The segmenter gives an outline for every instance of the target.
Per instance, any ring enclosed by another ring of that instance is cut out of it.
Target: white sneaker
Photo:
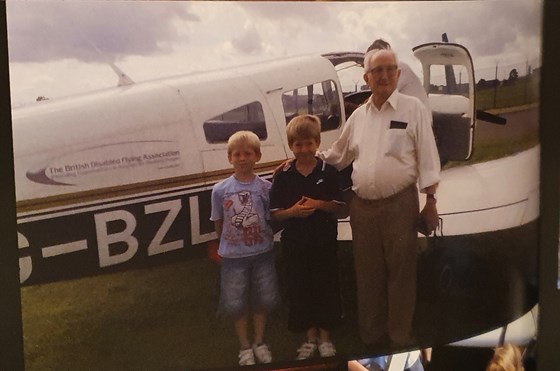
[[[257,346],[255,343],[253,346],[253,352],[259,363],[271,363],[272,359],[272,355],[271,352],[266,344],[262,344]]]
[[[240,366],[253,365],[255,364],[253,349],[249,348],[249,349],[240,350],[238,357],[239,357],[239,364]]]
[[[297,348],[298,355],[296,359],[299,360],[303,360],[311,358],[314,354],[318,346],[314,343],[308,342],[304,342],[298,350]]]
[[[318,348],[321,357],[331,357],[335,356],[336,352],[336,350],[332,342],[324,342],[320,344],[319,344]]]

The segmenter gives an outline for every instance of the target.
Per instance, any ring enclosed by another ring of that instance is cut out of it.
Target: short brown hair
[[[372,50],[378,50],[387,49],[391,49],[391,47],[389,43],[382,39],[377,39],[369,46],[366,52],[366,53]]]
[[[321,127],[321,121],[316,115],[305,114],[294,117],[288,124],[286,128],[288,143],[291,146],[295,140],[311,138],[317,141],[317,143],[320,143]]]

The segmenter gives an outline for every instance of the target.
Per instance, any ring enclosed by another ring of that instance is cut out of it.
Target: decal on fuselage
[[[106,177],[123,176],[123,172],[134,172],[139,173],[144,172],[157,171],[163,168],[177,167],[181,165],[180,150],[176,142],[169,140],[148,140],[144,141],[133,141],[121,142],[87,148],[78,151],[61,154],[48,160],[43,164],[34,169],[26,170],[26,178],[35,183],[51,185],[77,185],[90,184],[98,181],[100,177]]]

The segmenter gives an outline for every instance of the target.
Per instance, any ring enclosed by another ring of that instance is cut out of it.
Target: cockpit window
[[[225,143],[231,135],[238,131],[245,130],[253,132],[258,136],[260,140],[266,140],[267,134],[266,126],[262,104],[257,101],[241,106],[204,121],[203,128],[206,139],[209,143]]]
[[[430,65],[430,84],[428,94],[461,95],[468,98],[469,96],[469,75],[465,66],[459,65]]]
[[[287,124],[295,116],[303,114],[312,114],[318,116],[321,121],[321,131],[323,132],[337,129],[341,124],[341,112],[336,85],[332,80],[325,81],[302,87],[283,93],[282,100]]]
[[[354,61],[348,61],[350,62],[345,62],[338,65],[336,67],[337,74],[339,78],[340,84],[342,88],[342,92],[344,96],[355,93],[361,91],[369,90],[369,88],[365,82],[363,78],[364,72],[363,65]]]

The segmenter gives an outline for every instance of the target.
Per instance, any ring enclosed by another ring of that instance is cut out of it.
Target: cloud
[[[104,60],[89,43],[93,44],[111,58],[132,55],[152,55],[170,52],[188,42],[195,46],[203,43],[228,44],[233,52],[248,56],[271,52],[273,57],[283,54],[301,53],[307,51],[365,49],[373,39],[381,37],[387,39],[397,51],[410,54],[410,48],[421,43],[440,40],[442,32],[447,32],[451,41],[465,44],[473,55],[487,56],[518,48],[520,42],[533,40],[526,35],[539,37],[541,0],[433,2],[234,2],[90,1],[78,1],[7,2],[10,57],[12,62],[44,61],[73,58],[88,62]],[[534,45],[524,47],[534,50]]]
[[[262,40],[256,28],[253,23],[247,21],[243,29],[239,35],[234,36],[231,42],[233,49],[241,53],[246,54],[257,54],[263,50],[263,45]]]
[[[441,34],[446,31],[451,41],[465,45],[473,57],[476,69],[486,68],[493,73],[496,62],[511,69],[510,64],[528,61],[530,65],[538,66],[533,62],[540,54],[542,0],[444,1],[361,1],[355,2],[329,1],[301,2],[171,1],[72,1],[47,0],[38,2],[20,1],[7,1],[8,35],[13,98],[28,100],[17,92],[34,91],[33,100],[39,94],[52,96],[61,95],[63,86],[68,84],[67,94],[84,91],[91,86],[80,88],[72,78],[67,78],[69,66],[82,74],[82,85],[89,81],[101,81],[106,74],[110,85],[114,84],[115,77],[103,58],[95,50],[91,43],[116,62],[135,81],[247,63],[309,53],[340,51],[364,51],[375,38],[383,38],[389,41],[401,59],[418,70],[419,64],[412,54],[412,47],[424,43],[441,40]],[[37,80],[31,77],[36,75],[57,75],[50,80]],[[47,86],[46,81],[53,81],[52,86]],[[71,59],[80,63],[70,64]]]
[[[114,2],[106,1],[68,2],[58,1],[36,2],[7,2],[8,37],[9,55],[11,62],[40,62],[72,58],[87,62],[102,61],[107,57],[113,59],[120,55],[141,55],[171,51],[168,41],[178,37],[173,21],[178,20],[189,22],[197,22],[198,18],[189,12],[189,3],[181,2],[162,2],[146,1]],[[108,57],[101,56],[94,48],[96,47]]]
[[[262,20],[270,20],[284,24],[289,23],[297,23],[300,28],[305,28],[321,26],[323,27],[333,19],[333,14],[329,11],[329,7],[324,4],[313,2],[260,2],[244,2],[240,4],[246,11],[249,16],[258,18]]]
[[[406,30],[403,34],[404,39],[412,35],[418,35],[429,41],[439,40],[443,32],[447,33],[451,42],[457,42],[467,47],[473,55],[480,57],[486,57],[506,52],[523,37],[530,35],[536,38],[540,37],[542,1],[518,1],[484,1],[448,2],[427,7],[422,3],[415,5],[418,11],[410,11],[403,14]],[[535,46],[540,49],[540,45]]]

